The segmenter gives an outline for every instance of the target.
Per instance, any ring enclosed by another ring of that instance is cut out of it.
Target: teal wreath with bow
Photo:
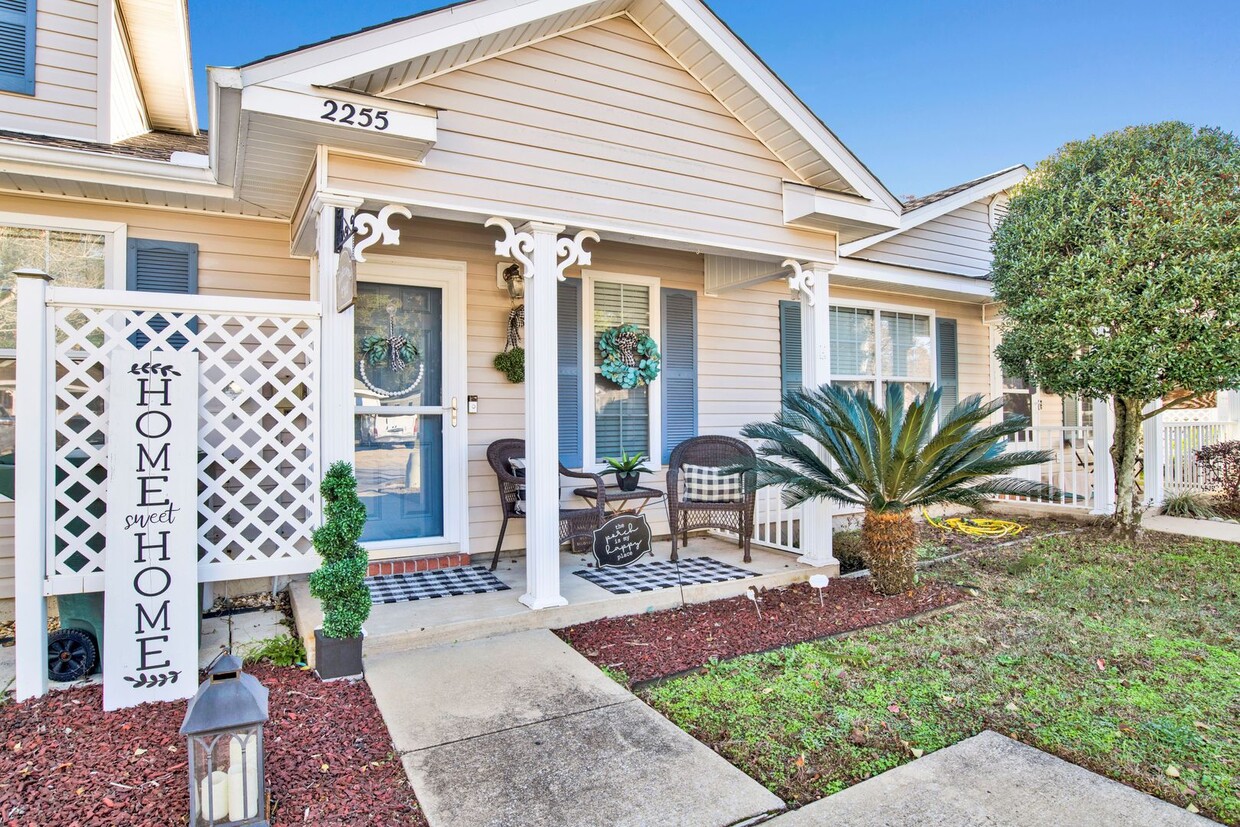
[[[660,353],[657,345],[651,337],[632,324],[625,324],[608,330],[602,334],[598,342],[598,347],[603,357],[601,368],[602,375],[620,387],[626,389],[650,384],[660,373]]]

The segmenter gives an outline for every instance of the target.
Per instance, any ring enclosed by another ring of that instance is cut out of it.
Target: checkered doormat
[[[577,570],[574,574],[616,594],[625,594],[678,587],[676,564],[669,561],[657,560],[649,562],[635,564],[625,568],[609,568]],[[680,583],[686,585],[719,582],[755,577],[757,573],[706,557],[680,559]]]
[[[387,604],[462,595],[503,591],[511,588],[484,567],[474,566],[441,569],[415,573],[398,574],[367,577],[366,583],[370,591],[372,604]]]

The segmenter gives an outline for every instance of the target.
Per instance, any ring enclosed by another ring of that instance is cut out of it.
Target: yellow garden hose
[[[970,536],[976,537],[999,538],[1017,535],[1025,530],[1026,526],[1011,521],[987,518],[948,517],[932,518],[924,508],[921,513],[928,524],[943,531],[955,531]]]

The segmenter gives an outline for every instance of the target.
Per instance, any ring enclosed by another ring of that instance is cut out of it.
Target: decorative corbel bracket
[[[390,226],[390,221],[393,215],[399,215],[407,219],[412,217],[410,210],[403,205],[389,204],[381,209],[377,215],[363,214],[356,215],[353,221],[356,233],[363,236],[354,243],[353,257],[356,262],[365,262],[363,252],[372,245],[380,242],[385,245],[394,245],[400,242],[400,231]]]
[[[562,282],[566,280],[565,271],[573,265],[588,266],[592,263],[592,257],[590,252],[584,249],[584,241],[589,240],[600,242],[600,236],[592,230],[582,230],[572,238],[562,237],[557,240],[556,252],[557,256],[557,279]]]
[[[534,239],[532,234],[528,232],[518,232],[508,220],[498,217],[491,217],[483,225],[488,228],[498,225],[504,232],[504,238],[495,242],[496,256],[515,259],[521,266],[523,278],[531,276],[533,270],[531,257],[534,251]]]
[[[814,292],[815,280],[813,273],[805,271],[799,262],[790,259],[784,261],[782,265],[791,269],[792,273],[788,278],[788,284],[791,290],[801,293],[806,296],[808,303],[811,307],[815,306],[816,300]]]

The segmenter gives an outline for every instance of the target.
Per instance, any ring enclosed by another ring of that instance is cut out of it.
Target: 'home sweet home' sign
[[[194,351],[138,351],[124,346],[113,353],[110,364],[105,590],[104,709],[110,710],[142,703],[192,697],[197,687],[198,623],[197,570],[197,496],[198,356]]]

